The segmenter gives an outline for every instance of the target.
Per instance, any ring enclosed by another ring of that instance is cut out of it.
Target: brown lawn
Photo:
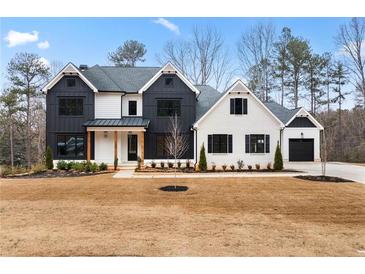
[[[0,239],[0,255],[5,256],[364,256],[365,244],[365,185],[354,183],[339,184],[311,182],[290,178],[197,179],[183,179],[191,189],[184,193],[161,192],[157,188],[172,183],[171,179],[145,179],[133,180],[113,179],[108,175],[74,178],[1,180],[0,185],[1,196],[0,203],[1,224]]]

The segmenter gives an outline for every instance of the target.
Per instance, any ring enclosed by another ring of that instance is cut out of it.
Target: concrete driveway
[[[340,177],[358,182],[365,183],[365,166],[355,165],[357,164],[352,164],[337,162],[328,162],[326,169],[326,175]],[[288,162],[284,164],[285,168],[291,169],[295,169],[301,171],[309,173],[311,175],[321,175],[321,162]]]

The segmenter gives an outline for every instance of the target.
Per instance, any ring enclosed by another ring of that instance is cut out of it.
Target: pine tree
[[[202,144],[200,151],[199,164],[199,169],[202,171],[206,171],[207,169],[207,163],[206,159],[204,143],[203,142],[203,146]]]
[[[275,153],[274,166],[274,170],[282,170],[283,168],[283,161],[281,152],[280,147],[278,142],[277,144]]]

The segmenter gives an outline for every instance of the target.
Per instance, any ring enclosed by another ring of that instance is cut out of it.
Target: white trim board
[[[95,92],[98,92],[98,89],[83,75],[75,65],[70,62],[52,79],[42,88],[42,91],[46,93],[50,89],[55,85],[65,76],[74,76],[76,75],[82,79],[85,83],[87,85]]]

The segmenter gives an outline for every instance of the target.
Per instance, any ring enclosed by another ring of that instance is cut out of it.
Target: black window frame
[[[156,116],[159,117],[173,117],[175,114],[176,113],[179,118],[181,115],[181,100],[179,99],[157,99],[156,106]],[[166,103],[167,102],[178,102],[178,103],[177,107],[171,106],[161,106],[162,103]]]
[[[59,116],[76,117],[74,116],[79,117],[84,115],[84,99],[86,98],[79,96],[70,96],[68,97],[57,97],[58,101],[58,114]],[[80,111],[76,112],[75,110],[77,109],[71,109],[72,105],[70,102],[66,103],[65,101],[64,105],[60,103],[64,100],[81,100],[81,113]],[[66,111],[67,109],[68,111],[68,112]]]
[[[137,114],[137,101],[135,100],[129,100],[128,103],[128,115],[131,116],[136,116]],[[133,115],[132,110],[135,110],[133,111],[134,113]],[[132,107],[131,105],[132,103]],[[134,103],[134,107],[133,105]]]
[[[164,78],[164,86],[167,87],[174,87],[174,77],[172,76],[167,76],[165,77]]]
[[[56,137],[56,154],[58,159],[85,159],[86,152],[85,149],[85,145],[86,139],[84,135],[82,134],[57,134]],[[61,153],[62,149],[59,146],[60,143],[64,143],[65,148],[66,152],[69,148],[75,153],[71,154],[66,153]],[[74,144],[70,143],[73,137],[75,141]],[[82,140],[82,142],[78,143],[79,140]],[[74,147],[73,151],[72,146],[74,146]]]
[[[233,153],[233,138],[231,134],[209,134],[208,137],[208,153],[220,154],[224,154]]]
[[[76,77],[66,77],[66,87],[69,88],[76,87]],[[73,83],[71,86],[70,83]]]
[[[245,136],[245,152],[247,153],[260,154],[270,153],[270,135],[266,134],[249,134]]]
[[[231,98],[230,101],[230,114],[233,115],[247,115],[248,111],[247,106],[247,98],[242,98],[238,97],[240,98]]]

